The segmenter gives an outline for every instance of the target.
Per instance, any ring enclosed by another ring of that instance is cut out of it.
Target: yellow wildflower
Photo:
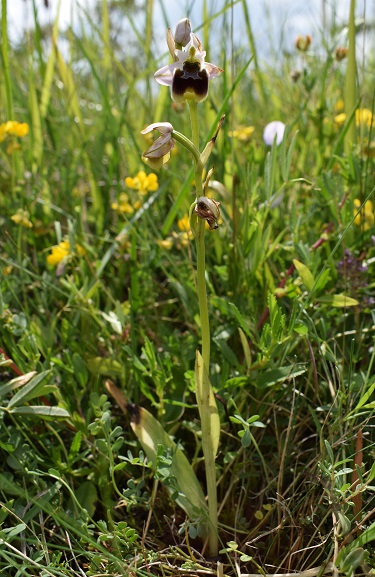
[[[373,120],[373,115],[371,110],[367,108],[362,108],[364,109],[357,109],[356,112],[356,122],[357,126],[364,125],[368,127],[372,126]]]
[[[30,216],[28,211],[23,209],[18,209],[16,213],[10,217],[12,221],[19,225],[24,227],[26,228],[30,228],[33,226],[31,221],[30,220],[29,216]]]
[[[111,207],[114,211],[115,210],[120,213],[131,214],[135,211],[134,210],[133,206],[129,203],[129,198],[127,194],[125,193],[120,193],[119,198],[119,202],[117,203],[112,203]]]
[[[373,227],[375,222],[374,208],[372,203],[369,199],[363,207],[361,212],[357,214],[358,210],[362,203],[361,203],[360,199],[354,199],[354,212],[357,216],[355,218],[354,223],[358,225],[363,225],[363,229],[367,230]]]
[[[339,125],[345,124],[344,123],[346,119],[346,114],[342,112],[343,113],[341,113],[334,117],[334,122]]]
[[[16,121],[8,121],[0,125],[0,140],[4,140],[6,135],[15,136],[22,138],[27,135],[29,131],[29,127],[27,123],[20,123]]]
[[[157,241],[156,241],[160,248],[167,250],[169,250],[172,248],[173,244],[173,240],[169,237],[165,239],[157,239]]]
[[[246,126],[240,125],[236,130],[230,131],[228,132],[229,136],[237,139],[242,142],[248,142],[255,129],[254,126]]]
[[[148,175],[143,171],[139,171],[137,175],[133,178],[128,176],[125,180],[125,183],[128,188],[138,191],[138,194],[145,195],[149,192],[155,192],[158,188],[158,178],[156,174],[152,173]]]
[[[340,98],[335,104],[334,107],[334,111],[339,114],[340,113],[344,110],[344,103],[343,99]]]
[[[68,241],[62,241],[56,246],[52,248],[52,253],[47,256],[47,260],[48,264],[55,266],[65,259],[69,254],[70,249],[70,245]]]
[[[357,127],[366,125],[364,126],[370,127],[373,123],[374,117],[371,110],[366,108],[357,109],[355,113],[356,125]],[[339,125],[343,125],[346,120],[346,114],[343,112],[334,117],[334,122]]]
[[[180,231],[190,231],[190,223],[188,214],[185,214],[182,218],[178,220],[177,225]]]
[[[174,244],[179,251],[182,247],[187,247],[192,239],[193,237],[193,233],[190,229],[189,231],[185,231],[180,233],[172,232],[172,236],[174,240]]]
[[[12,270],[13,270],[13,266],[11,265],[7,265],[9,266],[5,266],[2,271],[4,276],[9,276],[7,275],[11,274]]]
[[[13,122],[11,129],[7,132],[11,135],[13,135],[22,138],[28,134],[29,132],[29,127],[27,123],[23,123]]]
[[[48,264],[54,266],[60,263],[70,255],[73,254],[71,250],[69,241],[61,241],[58,245],[52,248],[52,252],[47,256],[47,260]],[[85,249],[81,246],[77,244],[76,246],[76,250],[79,255],[82,256],[86,253]]]

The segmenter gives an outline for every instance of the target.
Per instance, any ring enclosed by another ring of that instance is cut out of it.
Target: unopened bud
[[[335,51],[335,57],[337,61],[341,61],[342,60],[347,56],[348,52],[348,51],[346,48],[342,47],[337,47]]]
[[[301,72],[298,70],[293,70],[290,72],[290,76],[293,82],[297,82],[299,79],[301,75]]]
[[[295,45],[298,50],[302,52],[306,52],[309,47],[311,43],[312,39],[310,35],[306,35],[305,37],[299,35],[296,40]]]
[[[183,18],[177,23],[174,36],[174,40],[177,46],[184,47],[188,44],[190,40],[191,28],[191,24],[188,18]]]

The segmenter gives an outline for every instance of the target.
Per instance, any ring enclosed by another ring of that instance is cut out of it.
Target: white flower
[[[183,50],[176,49],[174,52],[176,60],[171,64],[163,67],[156,72],[154,76],[157,82],[162,85],[172,87],[172,97],[175,101],[180,102],[191,99],[198,102],[203,100],[207,97],[208,91],[208,81],[220,75],[222,71],[219,67],[205,61],[206,52],[202,50],[202,46],[199,40],[195,34],[190,33],[190,41]]]
[[[278,145],[282,142],[284,135],[285,129],[286,127],[284,123],[280,121],[273,121],[266,125],[263,134],[263,139],[266,145],[271,147],[276,137],[276,144]]]

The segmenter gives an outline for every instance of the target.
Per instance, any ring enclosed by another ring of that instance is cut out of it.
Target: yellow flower
[[[129,198],[127,194],[125,193],[120,193],[119,198],[119,203],[112,203],[111,207],[114,211],[115,210],[120,213],[129,214],[133,214],[134,210],[133,206],[129,203]]]
[[[182,218],[178,220],[177,225],[180,231],[189,231],[190,229],[190,223],[188,214],[185,214]]]
[[[372,202],[368,200],[363,207],[361,212],[357,214],[358,210],[362,203],[359,199],[354,199],[354,212],[357,216],[355,217],[354,222],[357,225],[363,225],[363,229],[367,230],[373,227],[375,222],[374,209]]]
[[[33,225],[29,218],[29,212],[26,210],[22,209],[18,209],[16,213],[10,217],[12,221],[19,225],[24,227],[27,228],[32,228]]]
[[[247,127],[240,125],[237,129],[233,131],[229,131],[229,136],[237,139],[242,142],[248,142],[255,129],[253,126],[247,126]]]
[[[173,244],[173,240],[169,237],[165,239],[159,239],[156,241],[160,248],[167,250],[169,250],[172,248]]]
[[[158,188],[158,178],[156,174],[152,173],[148,175],[143,171],[139,171],[137,175],[133,178],[128,176],[125,180],[125,183],[128,188],[138,191],[138,194],[145,195],[149,192],[155,192]]]
[[[69,254],[70,249],[70,245],[68,241],[62,241],[56,246],[52,248],[52,253],[47,256],[47,260],[48,264],[55,266],[65,259]]]
[[[7,275],[11,274],[12,270],[13,270],[13,266],[12,265],[8,265],[3,268],[3,272],[4,276],[9,276]]]
[[[334,111],[337,113],[341,113],[344,109],[344,103],[343,99],[339,99],[335,104],[334,107]]]
[[[189,231],[185,231],[180,233],[173,232],[172,235],[174,237],[175,245],[176,243],[176,248],[180,250],[182,247],[186,247],[190,244],[189,243],[193,238],[193,233],[190,229]]]
[[[365,126],[370,127],[373,123],[374,117],[371,110],[366,108],[361,109],[357,109],[355,113],[356,125],[357,127],[365,125]],[[346,120],[346,114],[343,112],[334,117],[335,124],[342,125]]]
[[[20,123],[16,121],[8,121],[0,126],[0,136],[2,136],[2,140],[4,140],[4,134],[7,135],[16,136],[21,138],[27,135],[29,131],[29,127],[27,123]]]
[[[356,122],[357,126],[364,125],[368,127],[372,126],[373,120],[373,115],[371,110],[366,108],[362,108],[364,109],[357,109],[356,112]]]
[[[346,119],[346,114],[342,112],[343,113],[341,113],[334,117],[334,122],[339,125],[345,124],[344,123]]]
[[[21,138],[25,137],[29,132],[29,127],[27,123],[15,123],[15,125],[13,128],[13,135],[14,135]]]
[[[61,241],[58,245],[52,248],[52,252],[47,256],[47,260],[48,264],[54,266],[60,263],[70,255],[73,254],[71,250],[69,241]],[[86,253],[85,249],[81,246],[77,244],[76,247],[77,254],[82,256]]]

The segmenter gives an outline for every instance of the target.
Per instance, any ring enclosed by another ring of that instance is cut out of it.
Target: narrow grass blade
[[[347,118],[352,114],[356,106],[356,84],[357,80],[356,75],[356,43],[355,20],[355,0],[351,0],[349,18],[349,44],[346,76],[345,89],[345,110]],[[352,120],[346,133],[344,143],[347,156],[356,140],[356,128],[355,121]]]

